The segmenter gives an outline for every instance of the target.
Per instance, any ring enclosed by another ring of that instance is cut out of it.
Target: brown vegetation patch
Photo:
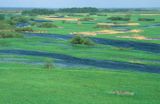
[[[115,95],[128,96],[134,96],[135,93],[134,92],[126,91],[121,91],[118,90],[110,92]]]

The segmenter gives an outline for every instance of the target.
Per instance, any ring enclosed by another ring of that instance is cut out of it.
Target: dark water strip
[[[108,39],[99,38],[91,37],[91,39],[95,42],[99,44],[108,45],[114,46],[116,47],[131,48],[138,50],[139,50],[155,53],[160,53],[160,44],[150,43],[141,42],[129,41],[118,40]],[[64,40],[70,39],[74,36],[72,35],[64,35],[54,34],[50,34],[34,33],[28,33],[27,32],[26,37],[35,37],[33,36],[47,38],[62,39],[66,39]]]
[[[152,24],[143,26],[143,28],[151,28],[160,27],[160,23],[156,23]]]
[[[145,65],[141,64],[136,64],[124,62],[119,62],[107,60],[96,60],[90,59],[78,58],[71,56],[62,54],[54,53],[44,52],[36,51],[20,50],[0,50],[0,53],[5,54],[10,54],[23,55],[36,56],[47,57],[51,58],[60,59],[67,63],[71,64],[80,65],[85,65],[97,67],[102,68],[109,68],[117,70],[125,70],[138,71],[154,73],[160,73],[160,67],[158,66]]]

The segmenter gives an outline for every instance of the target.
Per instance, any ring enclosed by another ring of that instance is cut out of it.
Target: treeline
[[[55,14],[53,13],[58,12],[73,13],[94,13],[99,11],[99,9],[90,7],[85,7],[83,8],[67,8],[54,10],[52,9],[37,9],[23,10],[22,13],[24,15],[44,15]]]
[[[92,13],[100,11],[99,10],[99,9],[91,7],[85,7],[83,8],[66,8],[57,10],[57,12],[61,12],[74,13]]]
[[[104,12],[127,12],[140,11],[146,12],[153,11],[151,12],[156,11],[160,11],[157,9],[152,9],[138,8],[134,9],[136,8],[118,8],[114,9],[116,8],[112,9],[113,8],[109,9],[102,9],[99,11]]]
[[[45,15],[54,14],[56,12],[54,10],[50,9],[33,9],[29,10],[26,10],[22,11],[22,14],[27,15]]]
[[[146,9],[100,9],[92,7],[84,7],[82,8],[68,8],[54,9],[39,9],[41,8],[37,9],[32,9],[24,10],[23,9],[22,14],[27,15],[48,15],[56,13],[90,13],[105,12],[125,12],[140,11],[150,11]]]

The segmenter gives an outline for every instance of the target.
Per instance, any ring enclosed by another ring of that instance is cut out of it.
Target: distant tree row
[[[74,13],[92,13],[100,11],[99,10],[99,9],[91,7],[85,7],[83,8],[68,8],[60,9],[56,12],[61,12]]]
[[[45,15],[54,14],[56,12],[54,10],[50,9],[33,9],[29,10],[24,10],[22,13],[22,14],[27,15]]]
[[[84,7],[82,8],[68,8],[54,9],[39,9],[41,8],[37,9],[32,9],[24,10],[23,9],[22,14],[33,15],[47,15],[54,14],[56,12],[71,13],[90,13],[94,15],[95,13],[99,12],[103,13],[104,12],[125,12],[140,11],[151,11],[147,9],[122,9],[124,8],[120,9],[121,8],[115,9],[100,9],[92,7]]]
[[[22,14],[27,15],[44,15],[55,14],[53,13],[58,12],[73,13],[94,13],[99,11],[99,9],[91,7],[86,7],[82,8],[65,8],[56,10],[50,9],[36,9],[24,10],[23,9]]]
[[[114,9],[110,8],[112,9],[101,9],[101,12],[126,12],[139,11],[143,11],[148,12],[149,11],[153,11],[152,9],[147,9],[143,8],[145,9],[141,8],[136,8],[138,9],[132,8],[120,8]],[[154,11],[158,11],[160,11],[158,9],[154,9]]]

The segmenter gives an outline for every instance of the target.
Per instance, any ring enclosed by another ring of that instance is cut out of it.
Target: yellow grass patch
[[[70,34],[80,35],[91,36],[93,36],[98,35],[94,32],[74,32]]]
[[[41,19],[49,20],[58,21],[64,21],[62,20],[67,21],[78,21],[80,19],[78,18],[74,18],[68,17],[60,18],[56,17],[52,17],[52,18],[48,16],[42,16],[38,18]]]
[[[125,33],[125,32],[113,30],[99,30],[101,31],[88,32],[74,32],[70,34],[82,35],[89,36],[94,36],[98,34],[112,34]]]
[[[90,36],[94,36],[100,34],[115,34],[128,33],[137,33],[142,32],[142,30],[138,30],[134,29],[136,30],[125,31],[127,32],[122,31],[112,30],[103,30],[88,32],[90,31],[86,32],[74,32],[70,34],[81,35]],[[132,38],[138,39],[142,39],[146,38],[142,36],[137,36],[137,35],[133,37],[128,36],[120,37],[123,38]]]
[[[122,38],[127,38],[140,40],[147,40],[149,39],[144,36],[136,35],[132,36],[116,36]]]
[[[33,33],[48,33],[48,31],[42,30],[34,30]]]
[[[141,30],[135,29],[133,30],[128,31],[134,33],[139,33],[143,31]]]
[[[113,34],[124,33],[126,33],[122,31],[110,30],[102,30],[95,32],[98,34]]]

